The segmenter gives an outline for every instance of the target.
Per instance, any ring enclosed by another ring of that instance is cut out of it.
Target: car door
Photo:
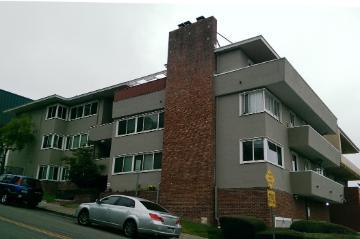
[[[121,227],[122,228],[123,225],[128,216],[132,214],[133,210],[135,210],[135,202],[133,199],[125,197],[119,196],[118,199],[115,204],[110,206],[109,209],[109,221],[112,225]]]
[[[116,196],[110,196],[102,199],[98,202],[93,204],[90,210],[90,219],[93,220],[104,223],[108,223],[109,222],[108,215],[108,209],[114,204],[115,204],[118,199],[118,197]]]

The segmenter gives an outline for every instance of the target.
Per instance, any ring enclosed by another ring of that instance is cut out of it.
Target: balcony
[[[112,138],[113,130],[113,125],[112,123],[108,123],[108,124],[97,125],[95,126],[90,128],[89,133],[89,141],[95,142],[93,141],[99,141],[103,140],[110,139]]]
[[[307,157],[311,160],[318,162],[322,166],[326,168],[331,167],[335,167],[340,166],[341,153],[322,136],[317,132],[309,125],[305,125],[292,128],[288,128],[288,143],[290,148]]]
[[[266,88],[296,113],[323,135],[336,133],[338,128],[337,124],[337,120],[335,116],[311,88],[304,80],[296,70],[285,58],[281,58],[233,70],[215,75],[214,88],[216,96],[221,96],[229,94],[233,94],[257,88]]]
[[[311,197],[323,201],[339,203],[342,203],[344,198],[344,186],[328,178],[313,171],[302,171],[300,172],[290,172],[290,181],[292,193],[302,196]]]

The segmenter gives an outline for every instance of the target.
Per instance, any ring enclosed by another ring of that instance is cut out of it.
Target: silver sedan
[[[92,222],[122,229],[126,237],[135,237],[138,233],[143,234],[149,234],[173,237],[179,237],[181,232],[181,226],[179,217],[172,215],[165,209],[159,205],[145,199],[121,195],[112,195],[95,201],[95,203],[82,203],[77,210],[75,215],[78,219],[78,223],[82,225],[88,225]]]

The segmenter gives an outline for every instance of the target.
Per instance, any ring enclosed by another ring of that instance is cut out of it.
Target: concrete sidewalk
[[[75,208],[71,208],[65,207],[56,202],[52,203],[48,203],[45,201],[43,201],[39,203],[38,208],[42,209],[43,210],[50,211],[57,214],[64,215],[62,216],[74,217],[76,209]],[[182,233],[180,237],[180,239],[204,239],[203,237],[195,236],[183,233]]]

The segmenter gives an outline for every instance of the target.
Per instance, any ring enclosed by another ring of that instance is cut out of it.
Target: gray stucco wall
[[[266,182],[264,176],[268,168],[272,169],[275,176],[278,180],[274,187],[277,189],[290,192],[289,178],[288,171],[291,167],[291,158],[290,151],[287,144],[287,131],[286,127],[271,116],[266,113],[261,113],[244,116],[239,116],[239,94],[233,94],[224,96],[217,97],[216,102],[217,113],[216,114],[216,177],[218,188],[239,188],[266,187]],[[284,165],[286,170],[266,162],[260,162],[248,164],[240,164],[240,139],[247,139],[255,137],[267,137],[277,143],[282,145],[284,150]]]
[[[241,68],[247,66],[252,63],[252,62],[248,56],[241,50],[240,49],[236,49],[236,50],[224,52],[216,54],[216,68],[217,66],[216,72],[219,73]]]
[[[32,111],[27,113],[31,116],[34,129],[34,141],[21,151],[10,152],[7,164],[9,166],[21,167],[25,169],[24,174],[30,176],[37,177],[38,166],[43,164],[46,165],[54,165],[61,166],[65,164],[61,159],[66,156],[70,156],[72,154],[70,151],[53,149],[41,149],[42,139],[44,135],[54,133],[65,136],[81,133],[88,133],[90,126],[96,125],[100,122],[102,110],[104,101],[100,100],[98,106],[98,114],[76,120],[66,121],[59,119],[52,119],[46,120],[47,107]]]
[[[148,94],[130,98],[130,99],[121,100],[121,101],[114,102],[113,107],[113,117],[114,119],[126,116],[137,114],[144,112],[151,111],[164,108],[165,98],[165,90],[161,90],[163,91],[159,91]]]

